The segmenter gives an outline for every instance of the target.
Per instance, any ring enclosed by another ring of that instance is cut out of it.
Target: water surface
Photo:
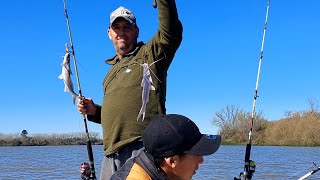
[[[56,180],[66,179],[75,180],[80,179],[79,169],[82,162],[88,161],[87,151],[86,146],[54,146],[16,147],[0,147],[0,180],[16,180],[20,179],[37,180],[41,180],[45,179]],[[268,146],[252,146],[251,159],[255,161],[257,167],[253,179],[297,179],[313,169],[312,161],[320,164],[320,147],[290,147]],[[245,146],[222,146],[215,154],[204,157],[204,162],[200,167],[193,179],[198,180],[228,179],[232,180],[236,176],[243,170],[245,150]],[[103,154],[103,146],[93,146],[95,165],[98,178],[100,171]],[[317,173],[306,179],[320,179],[320,172]]]

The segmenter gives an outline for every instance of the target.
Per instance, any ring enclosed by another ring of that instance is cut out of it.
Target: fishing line
[[[249,180],[252,178],[253,174],[255,171],[255,166],[256,168],[254,161],[250,160],[251,151],[252,139],[252,135],[254,120],[256,106],[256,102],[258,95],[258,89],[260,76],[260,72],[262,61],[264,49],[264,45],[265,37],[267,26],[270,3],[270,0],[268,0],[268,4],[267,6],[265,19],[263,35],[262,39],[262,43],[260,52],[260,56],[257,75],[256,82],[256,84],[254,93],[254,97],[251,115],[250,127],[248,135],[248,141],[246,146],[245,159],[244,172],[240,173],[239,179],[240,179],[243,180]],[[235,177],[234,180],[238,179],[238,178]]]
[[[77,62],[74,49],[71,32],[69,20],[67,11],[66,0],[63,0],[64,4],[64,12],[66,19],[68,30],[69,38],[72,51],[71,54],[74,62],[74,66],[75,70],[77,83],[78,87],[79,95],[80,98],[83,98],[81,89],[79,75],[78,76]],[[92,147],[88,130],[87,124],[87,120],[85,115],[83,115],[84,124],[86,136],[87,152],[88,152],[89,164],[91,172],[90,177],[88,178],[96,180],[93,155]]]

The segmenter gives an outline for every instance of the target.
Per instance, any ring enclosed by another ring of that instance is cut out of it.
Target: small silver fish
[[[143,87],[142,94],[142,105],[140,111],[138,115],[137,120],[138,121],[142,114],[142,121],[144,120],[145,116],[146,106],[149,101],[149,96],[150,90],[155,90],[154,86],[152,84],[152,79],[150,75],[149,66],[147,63],[145,63],[141,65],[143,68],[143,75],[141,85]]]
[[[74,92],[73,87],[73,85],[71,77],[72,71],[71,73],[70,64],[70,54],[68,49],[68,45],[66,43],[66,53],[63,60],[62,65],[61,63],[62,69],[62,73],[60,74],[58,78],[63,80],[65,85],[64,89],[65,93],[67,91],[71,93],[72,94],[72,98],[74,105],[75,103],[76,98],[77,100],[78,95]]]
[[[140,111],[138,115],[137,120],[137,122],[142,115],[142,121],[144,120],[145,116],[146,108],[147,104],[149,101],[149,96],[150,90],[155,90],[155,87],[151,84],[153,83],[152,80],[150,73],[150,66],[157,62],[161,60],[162,58],[158,60],[150,64],[150,65],[147,63],[140,64],[143,68],[143,75],[141,85],[143,87],[142,94],[142,105]],[[156,76],[155,77],[161,82]],[[153,74],[155,75],[154,72]]]

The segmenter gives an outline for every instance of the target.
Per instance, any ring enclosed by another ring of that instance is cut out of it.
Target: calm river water
[[[72,180],[80,179],[79,168],[81,162],[87,161],[87,153],[86,146],[46,146],[42,147],[0,147],[0,180],[18,180],[22,179],[35,180],[54,179],[59,180],[63,179]],[[320,164],[320,147],[287,147],[265,146],[252,146],[251,158],[256,162],[257,167],[254,175],[254,179],[297,179],[313,169],[312,161]],[[228,179],[231,180],[243,170],[245,146],[221,146],[217,153],[204,157],[204,162],[200,167],[193,179],[198,180]],[[100,169],[103,153],[103,146],[93,146],[96,170],[99,178]],[[320,171],[306,179],[320,179]]]

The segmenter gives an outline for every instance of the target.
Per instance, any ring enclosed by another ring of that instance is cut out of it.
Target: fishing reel
[[[245,171],[240,173],[239,178],[234,177],[234,180],[251,180],[254,172],[255,172],[256,168],[255,162],[251,160],[249,160],[248,167],[245,168]]]
[[[93,175],[91,171],[89,163],[85,162],[81,163],[80,165],[81,179],[84,180],[94,180],[96,179]]]

